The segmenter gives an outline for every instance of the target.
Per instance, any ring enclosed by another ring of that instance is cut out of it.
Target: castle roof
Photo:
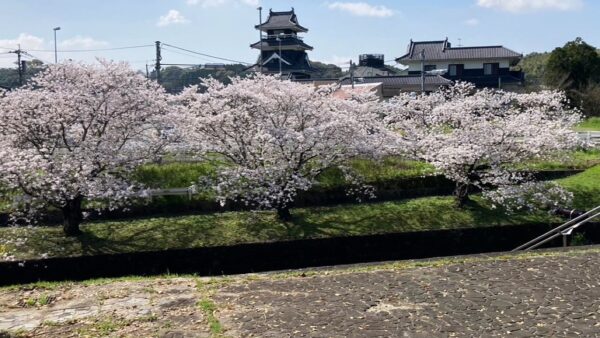
[[[306,32],[309,30],[299,24],[298,20],[293,8],[290,11],[274,12],[270,10],[268,19],[263,23],[254,27],[262,31],[272,30],[287,29],[292,30],[298,32]]]

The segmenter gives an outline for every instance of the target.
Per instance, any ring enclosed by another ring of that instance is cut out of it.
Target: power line
[[[29,57],[33,59],[37,59],[43,62],[44,63],[49,64],[52,62],[49,62],[43,58],[38,57],[27,52],[24,52],[24,55]]]
[[[185,56],[192,57],[200,59],[204,61],[211,61],[211,60],[201,56],[188,53],[181,52],[170,48],[168,46],[167,48],[163,47],[163,49],[172,53],[174,53]]]
[[[191,53],[211,58],[226,61],[242,64],[249,65],[251,65],[251,63],[225,58],[202,53],[187,49],[179,47],[165,43],[162,44],[165,46],[167,46],[181,50]]]
[[[108,51],[119,50],[134,49],[139,48],[154,47],[154,45],[150,44],[146,45],[127,46],[121,47],[104,48],[92,49],[80,49],[62,50],[58,50],[58,52],[67,52],[71,53],[76,52],[87,52]],[[54,50],[32,49],[30,49],[30,51],[39,52],[54,52]]]
[[[185,66],[194,67],[203,66],[203,64],[193,64],[175,63],[161,63],[161,65],[168,66]]]

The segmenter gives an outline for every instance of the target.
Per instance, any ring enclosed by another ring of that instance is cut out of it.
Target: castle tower
[[[305,79],[310,78],[310,74],[315,71],[312,67],[306,52],[314,48],[304,43],[302,37],[298,36],[298,33],[306,33],[308,29],[300,25],[292,7],[292,11],[278,12],[274,12],[270,10],[268,19],[259,25],[255,26],[255,28],[266,34],[260,41],[251,45],[251,48],[257,49],[261,51],[258,63],[254,68],[254,70],[268,74],[277,74],[281,73],[283,77],[295,79]]]

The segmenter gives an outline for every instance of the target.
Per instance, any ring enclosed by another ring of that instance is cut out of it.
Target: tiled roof
[[[396,59],[397,62],[408,61],[421,61],[421,52],[424,51],[425,61],[432,61],[455,60],[465,60],[470,59],[474,60],[487,59],[517,59],[522,57],[522,55],[502,46],[487,46],[465,47],[451,47],[447,40],[415,42],[411,41],[406,54]]]
[[[385,86],[421,86],[421,76],[412,76],[385,76],[365,77],[361,77],[355,78],[355,83],[381,83]],[[435,86],[451,85],[452,81],[442,77],[438,75],[425,75],[425,85]],[[342,83],[344,85],[351,84],[351,79],[344,79]]]
[[[282,49],[286,49],[286,47],[294,46],[298,46],[305,50],[313,50],[313,47],[304,43],[304,42],[299,39],[293,38],[283,38],[281,42]],[[275,48],[279,48],[279,41],[276,39],[264,39],[260,42],[257,42],[249,46],[252,48],[259,49]]]
[[[260,25],[256,25],[255,28],[265,31],[267,30],[282,29],[290,29],[301,32],[307,32],[308,29],[300,25],[296,16],[293,7],[291,11],[276,12],[270,11],[267,21]]]
[[[360,86],[367,86],[370,84],[376,85],[381,85],[381,93],[382,97],[387,98],[395,96],[402,92],[421,92],[421,77],[409,75],[407,76],[380,76],[355,78],[355,87]],[[441,87],[450,85],[454,82],[437,75],[425,75],[425,90],[429,92],[436,91]],[[295,80],[295,81],[308,84],[311,83],[315,85],[325,85],[329,84],[340,83],[339,79],[308,79],[304,80]],[[342,87],[351,85],[351,79],[346,77],[341,82]]]
[[[282,53],[282,73],[299,72],[310,73],[317,72],[317,69],[313,68],[305,52],[291,51],[284,51]],[[272,55],[277,53],[276,51],[269,57],[266,57],[263,64],[263,72],[272,72],[279,73],[279,59],[276,57],[271,57]],[[258,63],[246,69],[248,70],[259,71],[259,65]],[[269,60],[269,62],[265,61]]]

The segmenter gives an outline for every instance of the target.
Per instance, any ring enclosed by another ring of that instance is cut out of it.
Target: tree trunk
[[[83,219],[82,211],[81,207],[83,199],[83,196],[78,196],[73,199],[68,201],[62,209],[63,215],[63,230],[66,236],[76,236],[81,234],[81,231],[79,227]]]
[[[456,183],[456,187],[454,193],[455,199],[455,203],[458,208],[462,208],[470,201],[469,194],[469,184],[461,183]]]
[[[283,206],[285,207],[281,207],[277,208],[277,212],[278,218],[282,221],[290,221],[292,217],[290,212],[290,208],[287,206]]]

